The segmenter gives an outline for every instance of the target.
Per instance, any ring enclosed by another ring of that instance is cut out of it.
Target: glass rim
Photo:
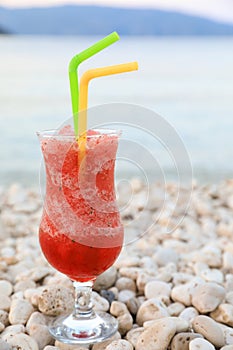
[[[54,138],[58,139],[76,140],[75,135],[65,134],[58,134],[58,132],[62,129],[47,129],[49,130],[45,130],[37,131],[36,134],[38,137],[49,138],[47,139]],[[89,135],[87,135],[87,139],[92,138],[100,137],[104,135],[115,136],[121,136],[122,132],[122,130],[111,129],[103,128],[93,129],[89,129],[98,132],[99,132],[99,134]],[[79,136],[82,137],[82,135]]]

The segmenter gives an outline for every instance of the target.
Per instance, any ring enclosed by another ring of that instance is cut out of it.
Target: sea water
[[[120,42],[113,45],[81,65],[79,72],[79,77],[86,69],[138,60],[139,64],[139,71],[128,74],[97,79],[89,84],[89,107],[112,103],[137,105],[160,115],[174,128],[174,133],[180,136],[189,155],[195,178],[205,182],[232,177],[233,170],[233,38],[215,37],[196,38],[192,37],[173,38],[139,37],[123,37]],[[97,41],[99,37],[0,36],[0,43],[0,163],[0,183],[4,185],[16,182],[33,185],[38,185],[41,160],[40,148],[35,131],[60,127],[71,116],[71,107],[68,74],[68,64],[71,57]],[[176,168],[167,155],[167,150],[162,139],[157,142],[147,144],[154,156],[161,149],[158,159],[159,167],[170,180],[174,178]],[[135,139],[136,143],[145,144],[150,139],[135,126],[131,131],[131,139]],[[116,168],[123,174],[137,175],[140,173],[131,162],[122,162],[122,166]],[[145,172],[156,179],[158,175],[145,163]],[[142,114],[147,135],[151,128],[151,122]],[[138,149],[137,157],[142,159],[144,150]],[[134,116],[131,115],[130,119],[130,124],[135,125]],[[124,114],[124,108],[118,109]],[[110,114],[108,119],[113,122]]]

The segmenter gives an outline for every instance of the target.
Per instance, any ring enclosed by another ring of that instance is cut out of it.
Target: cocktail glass
[[[71,344],[80,343],[92,343],[99,342],[112,336],[117,330],[117,320],[107,313],[93,311],[91,299],[92,286],[96,278],[113,264],[121,251],[123,240],[123,228],[116,202],[114,183],[114,167],[120,132],[114,130],[100,129],[87,132],[84,139],[84,144],[77,142],[73,133],[69,128],[65,127],[60,132],[56,130],[40,132],[38,134],[46,168],[46,191],[44,201],[44,207],[39,232],[39,237],[41,248],[48,262],[56,269],[69,277],[73,282],[75,293],[75,305],[72,315],[58,317],[50,328],[51,335],[60,341]]]

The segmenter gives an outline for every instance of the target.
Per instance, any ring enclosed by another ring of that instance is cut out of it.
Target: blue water
[[[92,82],[89,89],[89,107],[116,102],[143,106],[163,116],[176,130],[182,139],[192,162],[194,177],[203,181],[218,180],[227,177],[232,177],[233,167],[233,38],[125,38],[80,66],[80,73],[89,68],[137,60],[141,69],[136,73],[99,79]],[[3,185],[15,181],[32,184],[37,183],[41,156],[35,132],[42,129],[56,128],[71,116],[71,108],[67,68],[69,60],[73,55],[95,42],[100,38],[88,37],[0,37],[0,136],[1,140],[0,155],[0,180]],[[173,177],[173,169],[166,157],[166,150],[163,149],[161,165]],[[149,130],[148,120],[145,119],[145,128]],[[153,147],[152,152],[156,152],[156,143]]]

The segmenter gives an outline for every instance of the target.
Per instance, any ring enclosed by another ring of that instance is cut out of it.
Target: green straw
[[[119,36],[116,31],[112,33],[85,50],[78,54],[74,56],[71,60],[69,64],[69,69],[70,89],[71,93],[72,107],[74,126],[75,136],[78,137],[78,123],[79,101],[79,96],[78,73],[78,67],[81,63],[99,52],[109,46],[115,42],[119,40]]]

